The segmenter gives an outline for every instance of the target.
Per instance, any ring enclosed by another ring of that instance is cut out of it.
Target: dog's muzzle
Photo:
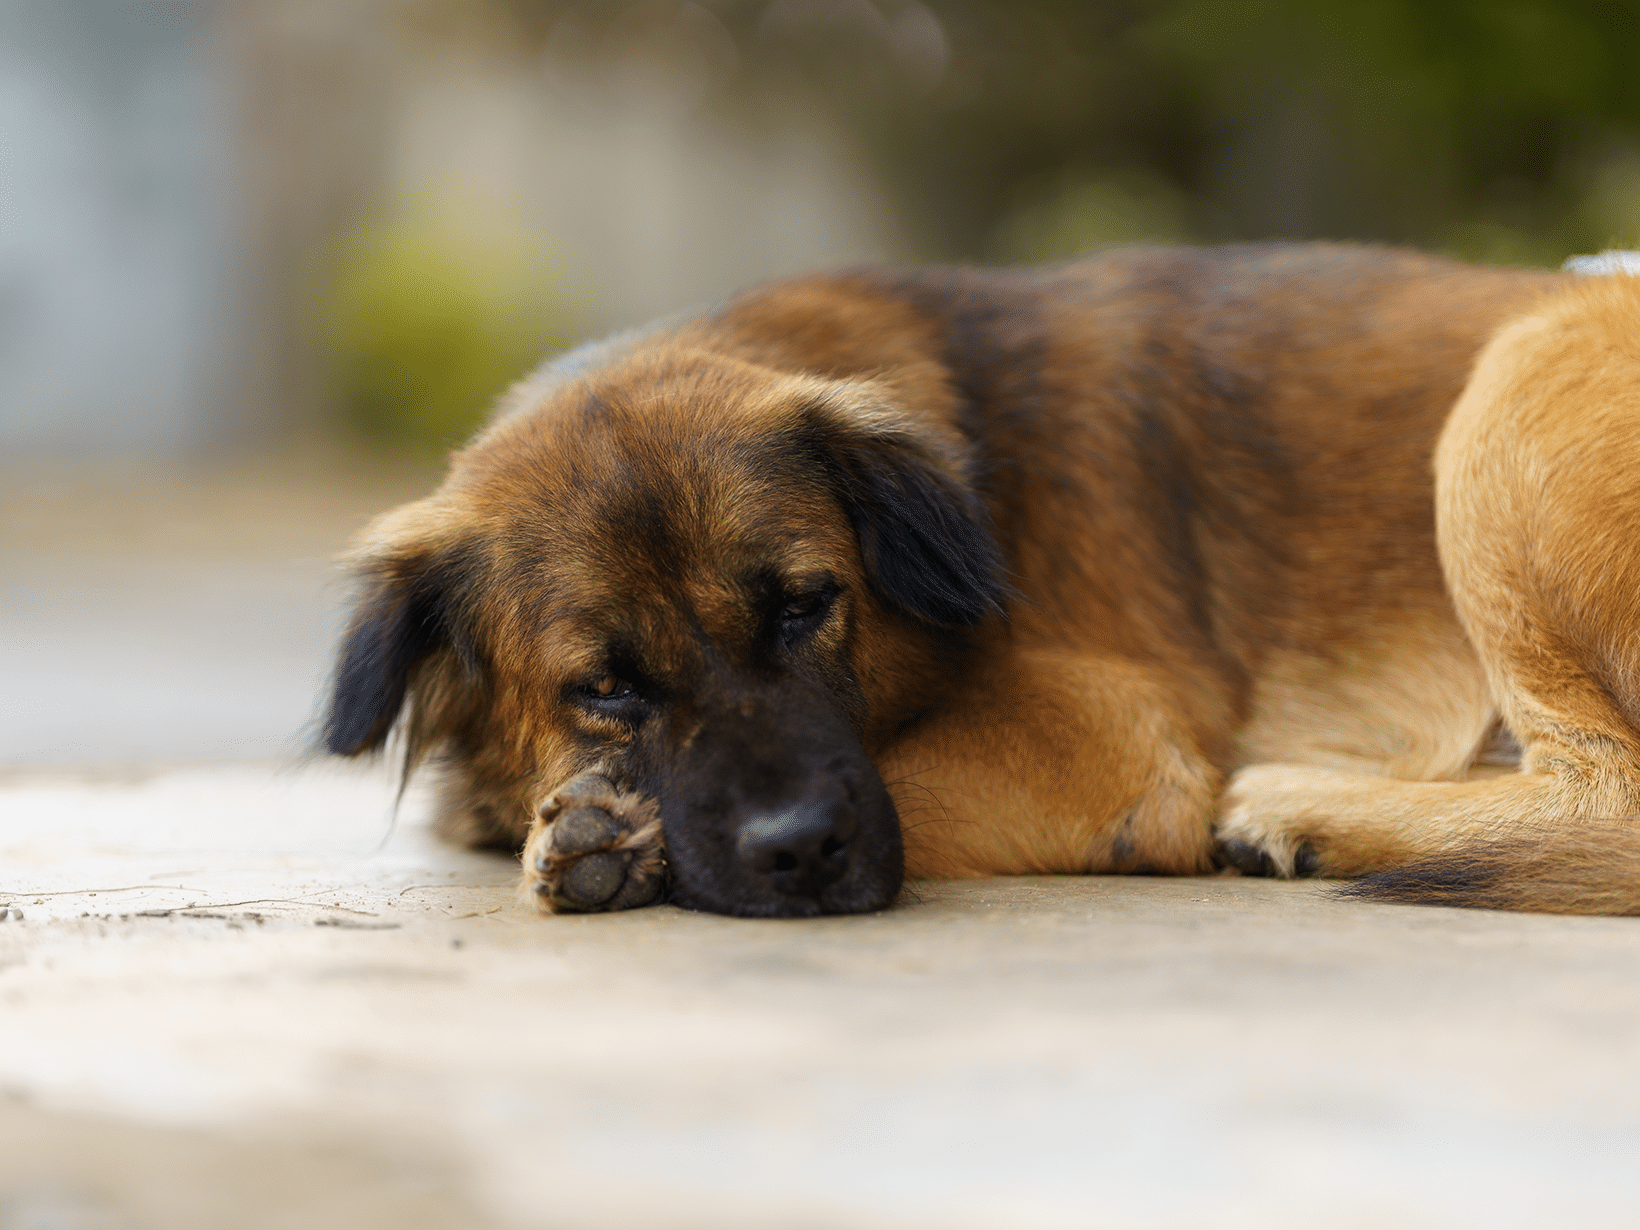
[[[740,916],[797,917],[864,912],[887,907],[899,889],[905,868],[897,812],[879,775],[849,727],[817,698],[799,693],[777,697],[787,704],[723,705],[689,742],[656,739],[650,793],[660,801],[672,884],[670,900],[686,907]]]
[[[848,869],[859,824],[857,809],[841,790],[831,790],[782,809],[753,814],[741,820],[736,840],[736,853],[746,874],[779,893],[818,898],[824,889],[841,879]]]

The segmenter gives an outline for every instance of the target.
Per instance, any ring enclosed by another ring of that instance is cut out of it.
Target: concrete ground
[[[385,770],[274,760],[308,712],[339,611],[324,560],[376,488],[286,505],[241,478],[207,499],[185,483],[122,519],[87,494],[1,497],[11,582],[0,610],[8,682],[0,824],[0,1230],[224,1227],[785,1228],[1630,1226],[1640,1219],[1640,920],[1561,919],[1339,903],[1321,886],[1232,879],[1040,879],[916,885],[886,914],[812,922],[746,922],[656,908],[625,915],[539,919],[515,902],[511,860],[439,846],[414,788],[392,823],[393,784]],[[156,547],[145,534],[198,496],[201,542]],[[102,528],[64,536],[62,510],[101,508]]]

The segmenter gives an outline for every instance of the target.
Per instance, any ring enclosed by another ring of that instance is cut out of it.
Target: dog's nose
[[[828,795],[799,802],[787,808],[754,814],[741,822],[736,844],[742,865],[760,879],[786,894],[813,896],[843,875],[850,860],[850,846],[857,829],[857,815],[853,805],[840,796]]]

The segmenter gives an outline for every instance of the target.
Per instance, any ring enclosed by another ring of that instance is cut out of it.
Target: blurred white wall
[[[0,455],[10,457],[71,452],[169,451],[231,431],[223,397],[241,324],[230,170],[235,154],[204,34],[208,5],[121,0],[0,0]]]
[[[571,39],[555,40],[541,59],[497,67],[455,55],[427,76],[399,115],[391,170],[393,194],[405,202],[465,192],[475,226],[517,225],[537,235],[565,274],[573,324],[586,336],[630,326],[768,278],[819,267],[888,258],[897,249],[887,208],[841,136],[816,113],[796,107],[751,116],[707,104],[715,78],[735,71],[733,43],[705,11],[694,7],[692,20],[675,22],[663,51],[642,45],[594,58],[580,51]]]
[[[473,227],[529,237],[559,273],[570,329],[583,337],[644,321],[783,272],[889,256],[896,248],[886,207],[836,131],[810,109],[736,111],[721,87],[737,70],[735,43],[707,11],[695,4],[641,5],[648,25],[631,42],[590,41],[571,15],[550,15],[546,44],[504,36],[480,0],[0,0],[0,462],[47,455],[161,453],[324,426],[325,368],[320,314],[327,263],[346,229],[432,205]]]

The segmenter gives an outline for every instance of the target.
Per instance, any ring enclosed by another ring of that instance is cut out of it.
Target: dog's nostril
[[[840,797],[826,794],[781,810],[757,813],[742,820],[735,840],[743,868],[779,892],[808,895],[815,894],[845,873],[849,860],[849,844],[858,822],[856,810]]]

